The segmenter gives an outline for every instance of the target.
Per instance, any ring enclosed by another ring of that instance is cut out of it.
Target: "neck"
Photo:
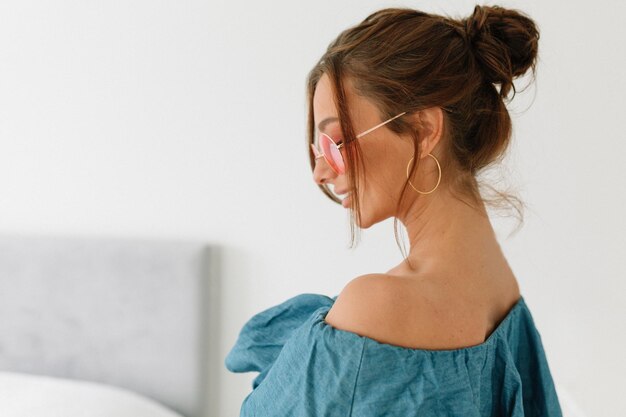
[[[471,266],[475,267],[486,261],[485,256],[498,244],[492,227],[482,202],[477,208],[471,206],[467,203],[456,198],[448,191],[442,187],[431,194],[421,195],[413,201],[412,205],[404,216],[398,218],[405,226],[410,243],[410,249],[407,259],[411,262],[412,268],[407,265],[411,272],[419,272],[423,273],[448,271],[455,272]]]

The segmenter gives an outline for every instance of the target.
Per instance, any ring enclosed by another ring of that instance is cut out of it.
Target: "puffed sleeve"
[[[255,315],[242,327],[235,344],[224,360],[225,366],[229,371],[238,373],[255,371],[260,373],[253,381],[252,386],[253,390],[261,383],[273,365],[287,340],[292,336],[294,331],[299,327],[317,310],[322,307],[330,308],[338,296],[330,297],[320,294],[304,293],[290,298]]]
[[[308,417],[349,416],[351,411],[366,339],[355,334],[337,330],[323,320],[330,309],[331,305],[321,305],[306,320],[293,330],[279,352],[270,367],[265,369],[265,376],[245,399],[241,407],[240,417],[283,417],[304,416]]]

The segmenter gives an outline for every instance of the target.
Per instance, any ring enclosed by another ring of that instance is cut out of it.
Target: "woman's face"
[[[366,229],[374,224],[396,215],[396,207],[400,192],[406,178],[406,168],[413,152],[413,145],[409,140],[392,132],[384,125],[357,139],[362,151],[365,174],[365,178],[359,178],[361,218],[360,228]],[[335,105],[329,77],[324,73],[317,85],[313,100],[316,133],[319,137],[318,124],[328,118],[334,118],[332,122],[325,124],[321,132],[328,134],[336,143],[344,140],[338,119],[338,112]],[[359,134],[382,122],[375,106],[365,98],[355,94],[351,83],[348,79],[345,84],[347,102],[355,133]],[[337,194],[348,191],[347,173],[339,175],[334,172],[324,159],[320,157],[316,164],[313,177],[316,183],[333,184],[333,191]],[[349,195],[343,205],[352,206],[354,196]],[[341,151],[347,169],[346,152],[342,147]],[[348,143],[343,146],[354,146]]]

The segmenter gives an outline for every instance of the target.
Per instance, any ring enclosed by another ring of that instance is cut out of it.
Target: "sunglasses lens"
[[[340,151],[330,137],[321,132],[319,140],[320,146],[325,156],[327,161],[333,170],[337,173],[342,174],[345,168],[342,156]]]
[[[318,150],[314,144],[312,144],[310,145],[312,150],[315,157],[316,159],[320,154]]]

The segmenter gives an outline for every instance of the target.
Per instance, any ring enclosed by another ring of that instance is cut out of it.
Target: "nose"
[[[332,179],[336,178],[338,176],[335,172],[330,166],[325,159],[322,157],[317,159],[313,173],[313,177],[315,182],[320,185],[327,183]]]

